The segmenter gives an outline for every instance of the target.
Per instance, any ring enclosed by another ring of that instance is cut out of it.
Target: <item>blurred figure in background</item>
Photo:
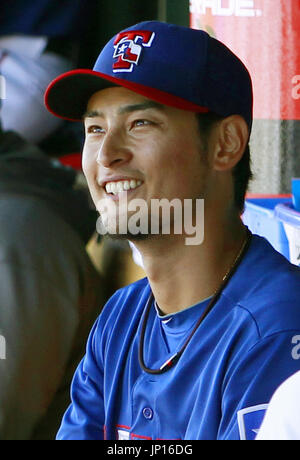
[[[76,172],[62,166],[57,161],[48,159],[38,148],[28,143],[13,132],[1,132],[0,139],[0,333],[5,338],[7,347],[6,359],[0,361],[0,439],[52,439],[55,434],[63,412],[68,403],[70,382],[73,373],[84,352],[84,346],[89,330],[105,299],[103,282],[90,260],[85,248],[95,229],[96,217],[94,210],[89,207],[89,201],[85,192],[75,188]]]
[[[256,440],[300,440],[300,400],[299,396],[300,380],[300,371],[294,374],[281,384],[275,392],[268,406],[267,411],[260,429],[256,438]],[[299,359],[299,343],[295,348],[297,355],[297,359]]]
[[[0,74],[5,77],[6,99],[2,100],[0,139],[0,334],[6,341],[6,356],[0,362],[0,440],[54,439],[63,414],[69,403],[69,388],[72,376],[83,354],[88,333],[106,298],[103,280],[87,253],[86,247],[95,230],[97,215],[87,190],[77,187],[79,173],[46,155],[45,150],[53,156],[80,150],[78,133],[66,134],[66,123],[54,121],[44,108],[43,93],[50,80],[64,69],[69,70],[73,63],[77,63],[79,37],[82,31],[80,24],[85,24],[82,15],[87,3],[81,0],[41,0],[32,2],[16,0],[13,7],[10,1],[2,0],[0,7]]]
[[[79,65],[80,47],[79,40],[83,40],[91,24],[95,2],[87,2],[83,0],[35,0],[28,2],[28,0],[14,0],[13,5],[10,0],[2,0],[0,7],[0,59],[2,75],[6,78],[6,85],[7,99],[3,101],[2,107],[1,120],[3,130],[15,130],[30,142],[38,143],[62,124],[61,120],[53,121],[45,109],[43,101],[43,94],[49,82],[63,71],[69,70],[74,66]]]
[[[6,81],[6,90],[7,98],[3,100],[1,116],[1,123],[4,130],[15,130],[27,140],[31,142],[38,143],[56,129],[63,123],[60,119],[55,124],[47,114],[43,104],[43,92],[47,86],[52,75],[54,79],[62,69],[71,70],[71,63],[63,58],[51,53],[43,53],[44,48],[47,40],[28,37],[16,37],[0,37],[0,50],[1,72]]]
[[[49,160],[40,150],[12,132],[2,132],[0,138],[0,334],[5,338],[7,347],[6,359],[0,361],[0,439],[52,439],[55,434],[63,412],[68,403],[70,382],[73,373],[84,352],[84,345],[91,326],[106,299],[102,280],[88,257],[85,247],[95,229],[96,217],[85,192],[74,187],[76,176],[75,170],[61,166],[56,160]]]
[[[69,401],[69,385],[75,369],[84,352],[85,341],[95,317],[100,311],[105,298],[103,282],[90,260],[85,247],[95,228],[95,215],[84,192],[74,188],[76,173],[45,157],[41,151],[12,132],[1,133],[0,138],[0,333],[6,340],[6,360],[0,360],[0,440],[53,439],[63,413]]]

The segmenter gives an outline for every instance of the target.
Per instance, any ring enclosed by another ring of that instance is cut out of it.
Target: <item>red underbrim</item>
[[[82,169],[82,154],[80,153],[74,153],[72,154],[68,154],[63,156],[59,158],[59,160],[63,165],[72,167],[74,169],[78,171],[81,171]]]
[[[173,107],[198,113],[205,113],[210,112],[208,108],[200,106],[184,99],[156,89],[151,87],[91,70],[87,69],[79,69],[64,73],[51,82],[46,91],[45,96],[45,104],[48,110],[54,115],[63,119],[71,121],[81,121],[86,110],[89,99],[96,92],[111,86],[121,86],[126,88],[162,104]]]

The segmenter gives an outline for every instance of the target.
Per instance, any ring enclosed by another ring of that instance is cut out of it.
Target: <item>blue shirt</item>
[[[150,286],[146,278],[116,292],[106,305],[90,333],[85,356],[76,371],[71,388],[72,402],[64,417],[56,439],[62,440],[139,439],[221,440],[254,439],[271,396],[280,383],[300,369],[300,361],[294,351],[296,338],[300,333],[300,269],[290,263],[272,248],[269,242],[254,234],[249,248],[240,265],[223,291],[220,299],[199,327],[175,367],[160,375],[151,375],[141,369],[138,359],[138,349],[141,327],[141,318],[150,293]],[[174,315],[160,317],[154,304],[149,314],[144,343],[144,359],[147,367],[158,368],[180,347],[210,300],[206,300]]]

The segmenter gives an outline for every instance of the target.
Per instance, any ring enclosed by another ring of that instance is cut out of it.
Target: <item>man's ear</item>
[[[246,122],[240,115],[232,115],[222,120],[216,127],[216,133],[217,141],[215,145],[214,165],[214,169],[220,171],[224,171],[232,169],[240,160],[244,152],[249,139],[249,130]]]

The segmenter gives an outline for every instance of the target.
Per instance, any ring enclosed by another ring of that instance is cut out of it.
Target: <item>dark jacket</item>
[[[0,336],[5,339],[5,359],[0,359],[0,440],[53,439],[60,425],[61,417],[69,403],[69,390],[71,379],[79,361],[83,357],[86,339],[91,327],[105,300],[102,281],[86,252],[86,245],[96,226],[95,212],[89,208],[86,194],[74,188],[76,172],[48,159],[36,148],[26,143],[12,132],[0,135]]]

